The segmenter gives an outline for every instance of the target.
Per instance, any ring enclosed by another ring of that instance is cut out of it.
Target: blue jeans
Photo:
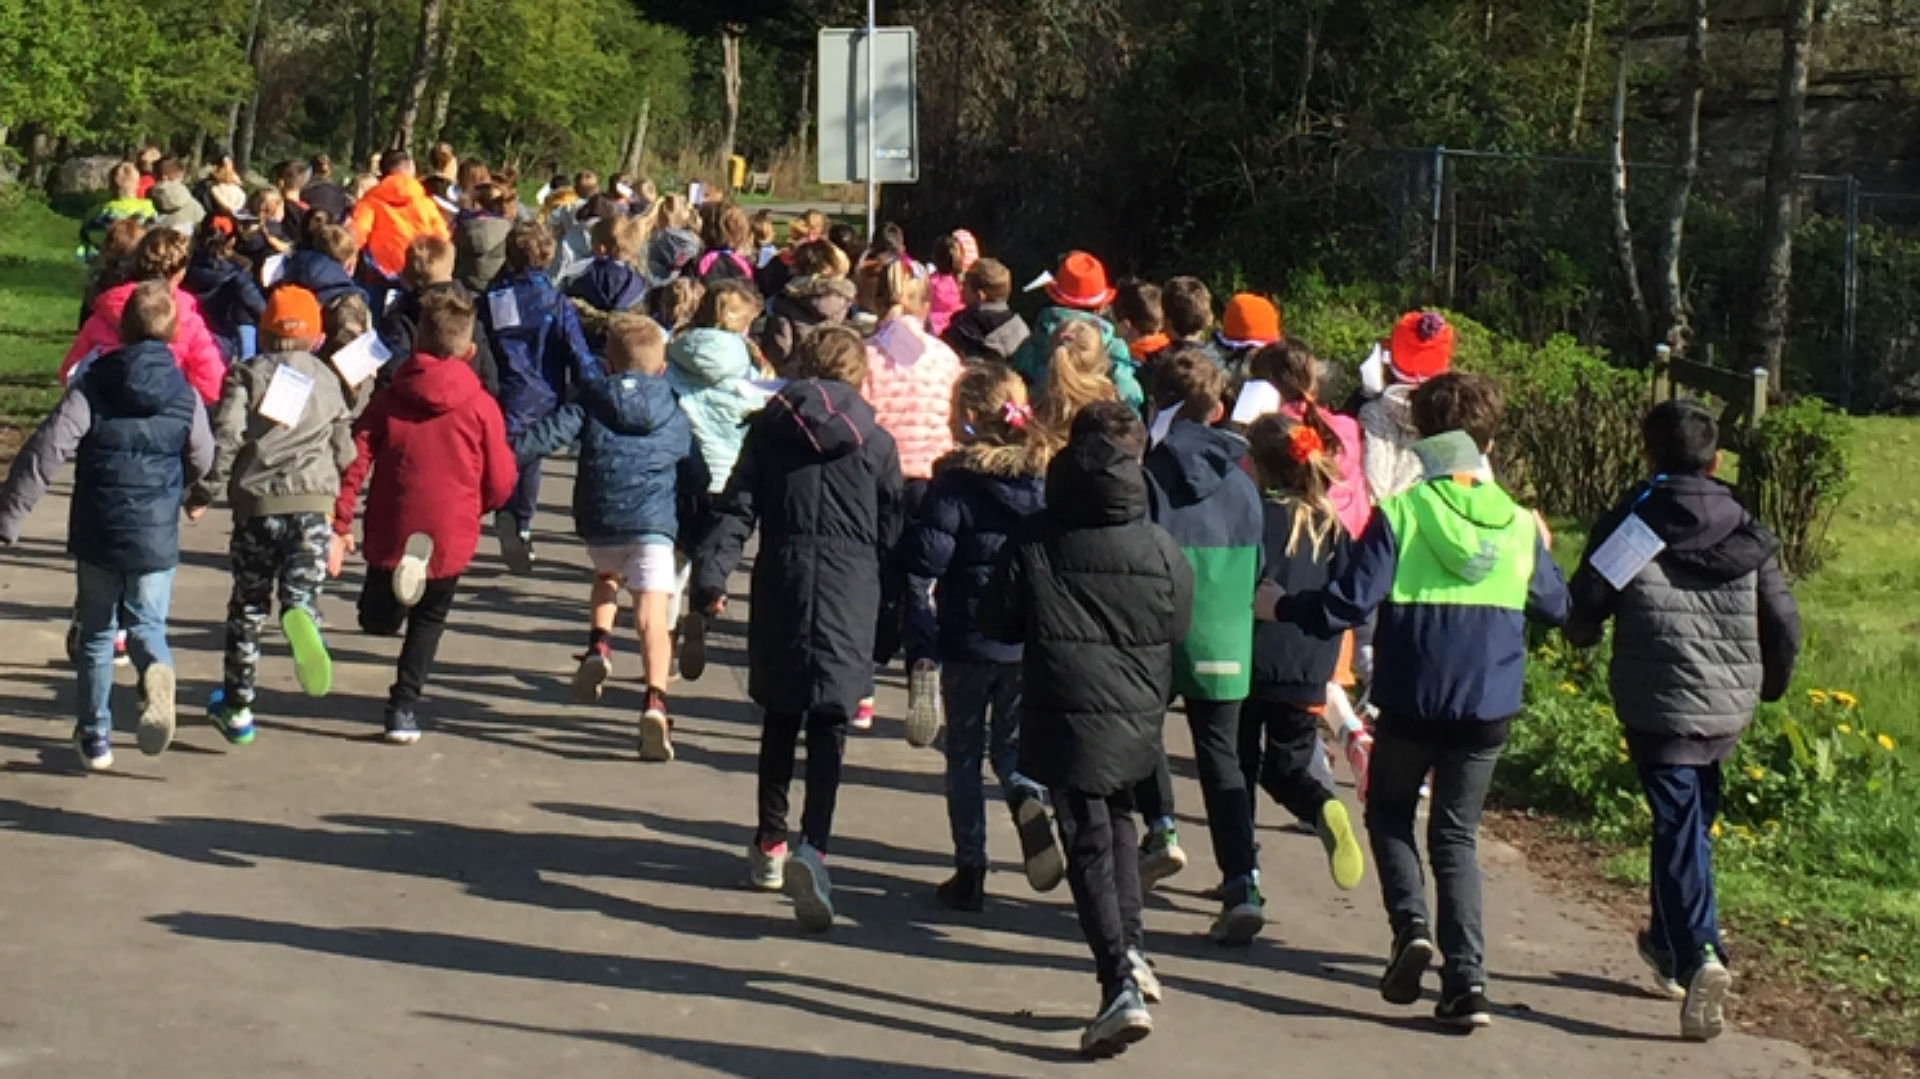
[[[1651,937],[1659,949],[1672,959],[1675,975],[1685,984],[1699,966],[1703,949],[1710,945],[1724,958],[1725,952],[1718,930],[1711,852],[1710,831],[1719,809],[1721,793],[1720,765],[1690,766],[1639,764],[1638,769],[1652,815],[1651,872]]]
[[[984,792],[982,776],[983,758],[990,761],[1009,806],[1029,796],[1044,796],[1043,788],[1018,772],[1019,750],[1020,663],[948,662],[943,666],[941,687],[946,711],[947,802],[956,866],[986,869],[988,863]]]
[[[127,630],[129,655],[137,670],[144,672],[151,664],[173,665],[165,633],[175,569],[139,573],[114,570],[81,561],[76,564],[77,590],[75,617],[79,630],[77,729],[107,738],[112,730],[111,692],[113,685],[114,640],[119,629]]]

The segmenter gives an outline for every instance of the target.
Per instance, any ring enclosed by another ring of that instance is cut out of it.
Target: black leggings
[[[788,832],[789,788],[794,775],[798,738],[804,725],[807,735],[806,793],[801,827],[805,840],[823,855],[827,851],[840,780],[848,723],[846,715],[821,712],[804,713],[767,713],[764,718],[758,770],[758,826],[755,839],[763,849],[786,840]]]
[[[401,606],[392,592],[393,569],[370,567],[357,605],[360,627],[367,633],[389,637],[405,629],[405,637],[398,660],[396,680],[390,689],[389,702],[390,707],[410,707],[420,700],[449,615],[460,576],[429,580],[420,601],[410,608]]]

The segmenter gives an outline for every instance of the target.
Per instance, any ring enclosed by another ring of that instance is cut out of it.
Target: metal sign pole
[[[877,170],[878,152],[875,125],[876,103],[876,0],[867,0],[866,37],[866,112],[867,224],[866,235],[869,245],[873,242],[877,228],[878,197]]]

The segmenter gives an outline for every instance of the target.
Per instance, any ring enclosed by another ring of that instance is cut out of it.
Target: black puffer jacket
[[[825,712],[851,716],[859,701],[873,692],[872,654],[881,594],[881,567],[899,534],[902,484],[897,449],[856,389],[838,381],[808,379],[789,382],[751,420],[732,477],[712,509],[712,523],[694,555],[693,603],[706,610],[722,595],[747,539],[757,525],[762,537],[752,572],[748,638],[750,698],[771,713]]]
[[[1570,642],[1583,646],[1597,642],[1605,619],[1618,619],[1609,678],[1616,708],[1636,759],[1649,763],[1700,764],[1722,759],[1751,720],[1757,700],[1777,700],[1789,686],[1800,637],[1798,613],[1775,556],[1779,542],[1752,518],[1727,486],[1706,476],[1675,476],[1636,489],[1597,523],[1570,588],[1574,608],[1563,632]],[[1592,566],[1592,555],[1630,514],[1638,515],[1667,546],[1619,591]]]
[[[1148,488],[1139,460],[1105,437],[1095,436],[1072,443],[1049,466],[1046,488],[1047,509],[1029,518],[1000,561],[977,610],[980,630],[995,640],[1024,643],[1020,771],[1046,786],[1103,796],[1128,788],[1152,772],[1161,751],[1161,727],[1172,690],[1174,644],[1187,633],[1193,598],[1193,575],[1184,555],[1165,531],[1147,520]]]
[[[976,612],[1003,547],[1025,519],[1044,506],[1044,482],[1034,457],[1025,446],[963,446],[939,460],[919,509],[900,546],[899,561],[905,574],[935,580],[938,622],[938,651],[941,661],[1012,663],[1021,659],[1021,646],[989,640],[980,632]]]
[[[1259,621],[1255,623],[1253,670],[1251,696],[1258,700],[1280,702],[1304,707],[1322,704],[1339,658],[1341,634],[1321,637],[1290,621]],[[1345,570],[1350,541],[1335,515],[1325,518],[1330,533],[1322,543],[1313,543],[1302,517],[1305,508],[1296,500],[1263,499],[1264,579],[1275,582],[1289,595],[1322,591]],[[1289,545],[1295,534],[1296,522],[1300,522],[1300,533],[1289,554]]]

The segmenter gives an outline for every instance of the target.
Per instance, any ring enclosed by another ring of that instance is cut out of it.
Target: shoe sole
[[[784,874],[783,891],[794,901],[796,919],[803,928],[813,932],[823,932],[831,928],[834,916],[830,901],[821,895],[812,866],[802,859],[790,858]]]
[[[676,758],[670,737],[670,725],[666,716],[658,712],[648,711],[641,716],[639,736],[639,756],[642,761],[653,762],[671,762]]]
[[[1176,847],[1160,849],[1141,858],[1140,870],[1141,884],[1143,891],[1152,889],[1157,884],[1176,875],[1185,868],[1187,859],[1183,851]]]
[[[1716,964],[1702,967],[1694,976],[1687,990],[1682,1009],[1682,1037],[1688,1040],[1707,1041],[1716,1038],[1724,1031],[1724,1004],[1732,983],[1731,975],[1724,966]]]
[[[1421,984],[1435,954],[1432,942],[1422,938],[1413,941],[1391,961],[1382,979],[1380,990],[1382,998],[1389,1003],[1404,1005],[1417,1002],[1421,994]]]
[[[1640,946],[1636,940],[1636,952],[1652,974],[1652,983],[1646,988],[1650,994],[1660,999],[1675,1001],[1684,1001],[1686,997],[1686,989],[1677,980],[1668,975],[1656,956]]]
[[[1490,1026],[1493,1020],[1489,1012],[1475,1012],[1464,1015],[1442,1016],[1436,1014],[1435,1019],[1441,1026],[1454,1030],[1469,1031]]]
[[[913,670],[910,674],[909,708],[905,723],[905,736],[908,743],[916,748],[925,748],[934,742],[939,732],[941,721],[939,702],[939,674],[937,669]]]
[[[611,678],[612,666],[610,659],[595,652],[582,660],[572,680],[571,692],[573,701],[578,704],[594,704],[601,700],[605,683]]]
[[[1265,928],[1264,910],[1252,904],[1242,904],[1223,914],[1210,932],[1210,937],[1215,943],[1227,946],[1246,946]]]
[[[319,628],[311,614],[299,607],[283,612],[281,619],[282,630],[289,643],[293,656],[297,681],[308,696],[317,698],[326,696],[331,690],[333,678],[332,662]]]
[[[168,748],[175,734],[176,722],[175,696],[176,684],[173,668],[154,662],[140,676],[142,701],[137,738],[140,751],[147,756],[158,756]]]
[[[1061,850],[1055,841],[1045,805],[1035,796],[1021,802],[1014,814],[1023,854],[1024,870],[1030,886],[1037,892],[1045,893],[1057,888],[1064,878],[1065,864]]]
[[[1131,1046],[1143,1040],[1152,1033],[1152,1021],[1150,1015],[1143,1011],[1131,1016],[1125,1024],[1091,1041],[1082,1040],[1081,1054],[1092,1059],[1107,1059],[1123,1053]]]
[[[533,561],[528,543],[521,535],[518,524],[510,514],[501,511],[494,516],[494,530],[502,560],[513,575],[520,576],[531,576],[533,569]]]
[[[706,633],[706,618],[702,613],[690,612],[683,621],[682,634],[678,657],[680,676],[689,681],[698,680],[704,672],[706,665],[705,637]]]
[[[384,733],[383,740],[389,744],[398,745],[411,745],[419,741],[422,734],[418,731],[395,731],[389,730]]]
[[[1350,817],[1343,803],[1333,799],[1322,806],[1318,834],[1326,850],[1331,875],[1336,886],[1343,890],[1353,890],[1360,884],[1364,876],[1365,861],[1362,849],[1352,829]]]

